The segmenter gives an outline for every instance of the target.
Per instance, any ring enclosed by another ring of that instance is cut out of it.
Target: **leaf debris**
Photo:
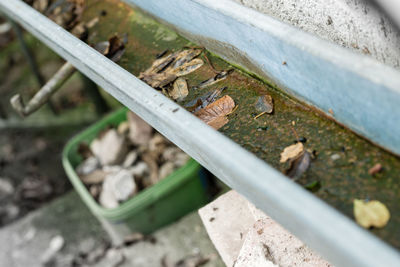
[[[359,225],[365,228],[375,227],[380,228],[385,227],[388,222],[390,218],[390,212],[384,204],[379,201],[375,200],[369,201],[367,202],[363,200],[355,199],[353,203],[353,210],[356,221]]]
[[[203,121],[212,127],[217,130],[223,126],[229,121],[226,116],[234,109],[235,103],[233,99],[229,96],[225,95],[214,102],[208,105],[204,108],[197,111],[194,114]]]
[[[292,160],[297,158],[302,155],[302,154],[304,151],[304,147],[303,143],[299,142],[296,143],[287,147],[286,147],[280,155],[281,155],[280,163],[284,163],[288,161],[288,160]]]

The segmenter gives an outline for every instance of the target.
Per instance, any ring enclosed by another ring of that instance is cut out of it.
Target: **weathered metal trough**
[[[186,102],[175,103],[134,76],[148,67],[154,58],[149,57],[165,49],[178,49],[190,43],[138,11],[116,0],[91,1],[82,19],[89,20],[105,9],[108,13],[92,31],[96,33],[88,40],[94,43],[111,35],[128,33],[129,38],[126,53],[118,65],[108,59],[20,0],[0,0],[0,10],[17,22],[159,131],[231,187],[239,192],[336,266],[400,266],[400,256],[398,252],[400,232],[399,181],[400,160],[397,156],[400,152],[400,78],[398,71],[364,56],[356,54],[307,34],[256,12],[225,0],[152,1],[132,0],[125,1],[149,13],[173,27],[187,38],[264,80],[262,82],[237,71],[222,83],[238,105],[237,115],[233,114],[229,123],[218,132],[200,121],[182,106],[203,92],[192,92]],[[280,173],[279,154],[295,138],[289,126],[294,124],[299,135],[307,137],[307,145],[319,153],[308,173],[296,183]],[[351,219],[353,198],[379,198],[388,205],[392,218],[385,229],[373,231],[380,239],[358,226]],[[275,115],[254,120],[251,115],[254,98],[266,91],[275,99]],[[379,161],[386,167],[384,178],[378,179],[368,176],[368,166]],[[188,78],[189,83],[198,83],[213,74],[209,69],[204,69]],[[313,194],[300,186],[317,180],[321,181],[323,189]],[[209,54],[216,67],[222,69],[231,68],[226,62]],[[329,117],[387,150],[385,151],[325,117]],[[332,154],[338,154],[344,160],[332,161]],[[293,96],[312,106],[307,106],[287,95]],[[334,206],[336,210],[319,198]]]

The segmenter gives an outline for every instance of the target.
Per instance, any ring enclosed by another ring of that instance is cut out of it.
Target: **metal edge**
[[[356,53],[302,31],[244,6],[228,0],[190,0],[184,1],[162,0],[157,1],[139,0],[123,0],[126,2],[140,8],[162,21],[174,26],[182,35],[218,54],[232,63],[237,64],[266,79],[270,79],[288,93],[317,108],[340,123],[384,148],[400,156],[400,101],[400,72],[367,56]]]
[[[29,31],[105,89],[118,100],[140,116],[222,180],[247,198],[298,237],[337,266],[399,266],[400,256],[398,252],[366,231],[332,208],[232,141],[210,127],[179,106],[85,44],[19,0],[8,1],[0,0],[0,8]]]

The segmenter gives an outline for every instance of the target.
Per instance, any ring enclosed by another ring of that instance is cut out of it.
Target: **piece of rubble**
[[[190,156],[183,152],[179,152],[178,154],[177,152],[175,159],[174,158],[174,163],[175,167],[179,168],[180,167],[184,166],[188,161],[190,158]]]
[[[77,166],[76,171],[78,175],[87,175],[89,174],[98,168],[99,168],[100,164],[99,160],[95,157],[91,156],[83,161],[82,163]]]
[[[57,235],[52,238],[49,243],[49,246],[42,255],[41,257],[41,261],[46,265],[55,257],[56,253],[62,249],[64,247],[65,241],[63,237],[59,235]]]
[[[13,194],[15,190],[14,186],[12,184],[8,179],[1,177],[0,178],[0,200],[4,198]]]
[[[129,131],[129,123],[126,121],[122,122],[118,125],[118,126],[117,130],[119,134],[124,135],[128,133]]]
[[[162,159],[165,161],[174,161],[177,153],[181,152],[181,151],[178,147],[172,146],[171,147],[167,147],[163,152],[162,155]]]
[[[136,161],[138,157],[138,153],[136,151],[132,151],[128,153],[122,165],[122,167],[127,168],[133,165]]]
[[[102,191],[99,198],[100,204],[107,208],[114,208],[118,207],[120,201],[125,201],[134,194],[137,190],[137,186],[135,182],[132,174],[127,170],[122,169],[118,172],[107,175],[103,183]]]
[[[132,167],[128,169],[131,174],[135,177],[140,176],[140,177],[145,175],[147,173],[148,175],[149,171],[149,167],[145,162],[141,161]]]
[[[103,182],[108,173],[104,171],[101,169],[97,169],[86,175],[80,176],[80,178],[84,184],[89,185],[99,184]]]
[[[146,144],[151,139],[153,130],[152,127],[143,120],[138,116],[132,112],[128,112],[127,115],[129,126],[129,137],[131,142],[136,145]]]
[[[159,172],[158,179],[160,180],[165,178],[174,172],[175,168],[175,166],[173,162],[166,162],[159,168]]]
[[[97,138],[91,143],[90,147],[93,153],[99,160],[102,165],[111,165],[120,163],[124,159],[127,152],[127,148],[128,148],[126,140],[124,136],[119,135],[116,129],[108,129],[101,138]]]

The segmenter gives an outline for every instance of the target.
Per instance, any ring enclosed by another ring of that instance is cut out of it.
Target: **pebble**
[[[132,143],[136,145],[144,144],[148,143],[152,136],[153,128],[138,116],[132,112],[128,112],[127,114],[129,126],[129,137]]]
[[[331,159],[334,161],[338,160],[339,158],[340,160],[340,155],[338,154],[333,154],[332,156],[331,154]]]
[[[85,160],[80,164],[78,166],[76,169],[77,174],[80,175],[87,175],[89,174],[98,168],[100,163],[98,159],[97,158],[92,156],[93,157],[90,157]]]
[[[125,137],[118,134],[117,130],[113,129],[109,129],[101,138],[96,139],[91,143],[90,147],[93,153],[99,160],[102,165],[111,165],[120,163],[125,157],[128,151],[127,152],[128,146]]]
[[[166,162],[160,167],[159,172],[159,180],[166,178],[169,175],[174,172],[175,167],[173,162]]]

